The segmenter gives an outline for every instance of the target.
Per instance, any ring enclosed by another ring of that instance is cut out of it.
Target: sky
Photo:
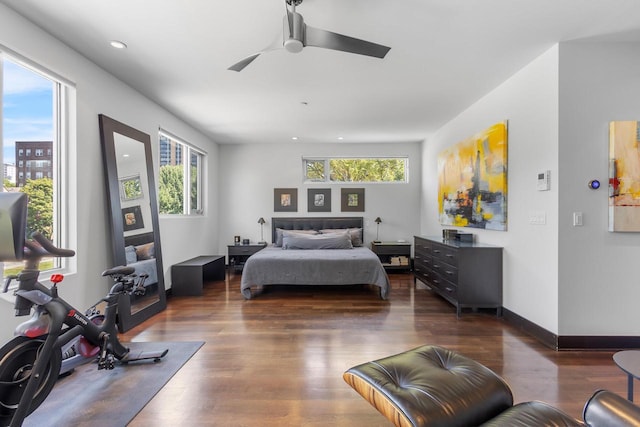
[[[3,162],[9,164],[15,164],[15,141],[53,141],[53,82],[30,70],[3,58],[3,113]]]

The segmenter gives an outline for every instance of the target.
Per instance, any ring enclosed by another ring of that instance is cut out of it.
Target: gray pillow
[[[282,249],[352,249],[353,247],[350,236],[346,232],[341,234],[320,234],[318,235],[292,234],[285,233],[283,237]]]
[[[359,247],[363,245],[362,228],[349,228],[345,229],[323,229],[319,231],[324,234],[341,233],[348,232],[354,247]]]
[[[126,263],[127,265],[133,263],[137,262],[137,257],[135,247],[131,245],[125,247],[125,251]]]
[[[315,235],[319,234],[317,230],[287,230],[279,228],[276,228],[276,239],[275,246],[281,247],[283,244],[283,238],[284,234],[298,234],[311,235]]]

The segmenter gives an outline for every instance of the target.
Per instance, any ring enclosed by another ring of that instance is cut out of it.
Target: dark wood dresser
[[[414,236],[414,276],[456,307],[456,312],[459,317],[463,308],[490,308],[495,309],[498,316],[502,316],[502,288],[503,284],[502,265],[502,247],[473,243],[467,243],[455,241],[445,241],[437,237]]]

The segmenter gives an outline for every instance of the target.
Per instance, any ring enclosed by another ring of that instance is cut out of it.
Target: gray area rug
[[[25,419],[23,426],[96,426],[105,427],[110,426],[119,427],[126,426],[173,376],[199,349],[205,343],[201,342],[133,342],[125,344],[133,351],[149,351],[169,349],[168,354],[159,362],[148,361],[134,362],[124,365],[117,364],[113,370],[99,370],[94,362],[79,367],[70,375],[59,380],[50,394],[40,407]]]

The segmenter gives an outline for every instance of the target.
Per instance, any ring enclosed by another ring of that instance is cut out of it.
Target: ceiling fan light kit
[[[304,17],[295,11],[296,6],[301,4],[303,0],[285,0],[286,14],[284,18],[282,43],[278,42],[271,45],[259,52],[245,58],[228,68],[233,71],[241,71],[263,53],[273,50],[282,48],[292,53],[299,53],[307,46],[311,46],[380,58],[384,58],[390,49],[390,47],[309,26],[304,23]]]

